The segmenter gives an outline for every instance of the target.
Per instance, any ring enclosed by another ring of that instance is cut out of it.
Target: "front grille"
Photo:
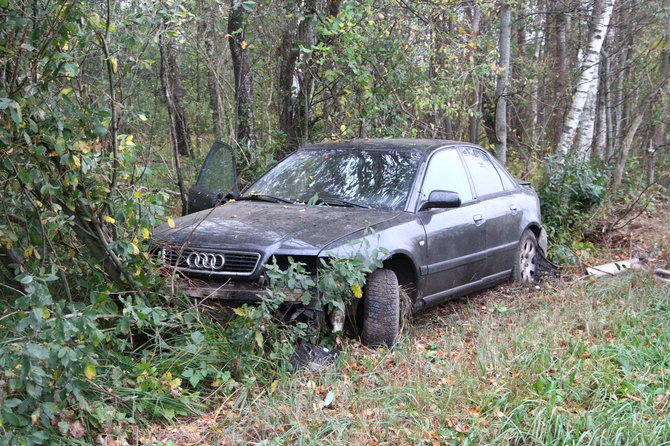
[[[161,254],[165,263],[174,267],[183,272],[192,272],[213,275],[226,275],[247,276],[253,274],[259,262],[261,255],[255,252],[247,252],[216,250],[199,250],[187,248],[168,247],[161,250]]]

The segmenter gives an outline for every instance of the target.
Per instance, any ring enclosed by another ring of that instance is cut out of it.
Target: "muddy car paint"
[[[378,246],[386,249],[385,265],[395,270],[402,284],[409,284],[413,310],[418,310],[457,296],[494,285],[510,278],[515,253],[522,234],[529,228],[542,240],[538,198],[531,187],[507,178],[511,185],[505,190],[482,197],[476,197],[477,178],[470,178],[474,198],[455,208],[419,210],[426,199],[421,190],[427,166],[434,154],[447,149],[472,149],[502,170],[495,160],[475,145],[459,142],[427,140],[355,140],[346,142],[309,145],[300,150],[402,150],[415,151],[420,154],[416,176],[403,209],[398,211],[334,206],[314,206],[303,204],[268,203],[256,201],[233,201],[177,219],[174,229],[164,225],[154,230],[153,243],[189,250],[220,252],[252,252],[258,254],[259,260],[252,273],[242,276],[193,271],[185,273],[189,278],[199,280],[198,285],[191,283],[184,288],[187,294],[197,297],[213,296],[224,299],[243,300],[250,298],[264,286],[263,267],[273,256],[324,257],[331,253],[342,256],[362,245],[371,251]],[[354,248],[348,242],[363,238],[368,241]],[[223,189],[218,194],[229,193]]]

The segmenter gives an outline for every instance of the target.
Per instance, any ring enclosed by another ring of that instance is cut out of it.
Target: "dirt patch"
[[[612,260],[620,260],[637,257],[643,259],[650,268],[667,267],[670,262],[670,202],[657,200],[646,210],[625,226],[603,235],[599,241],[605,249],[617,257]]]

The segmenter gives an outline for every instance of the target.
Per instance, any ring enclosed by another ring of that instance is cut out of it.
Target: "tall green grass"
[[[221,412],[211,439],[230,443],[265,442],[269,444],[383,444],[638,445],[670,445],[670,320],[668,316],[670,289],[644,274],[629,274],[590,283],[579,283],[554,289],[501,288],[435,309],[419,317],[393,350],[367,350],[356,343],[345,343],[338,364],[320,373],[280,374],[274,386],[247,387],[244,398],[235,398],[232,406]]]

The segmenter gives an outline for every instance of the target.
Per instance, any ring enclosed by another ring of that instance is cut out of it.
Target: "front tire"
[[[515,256],[515,261],[512,276],[513,281],[520,283],[532,283],[537,281],[537,264],[539,248],[536,236],[531,230],[526,230],[521,237]]]
[[[369,347],[392,346],[397,338],[400,328],[400,299],[397,275],[391,270],[387,269],[377,269],[368,276],[365,288],[363,307],[363,327],[361,335],[362,343]]]

